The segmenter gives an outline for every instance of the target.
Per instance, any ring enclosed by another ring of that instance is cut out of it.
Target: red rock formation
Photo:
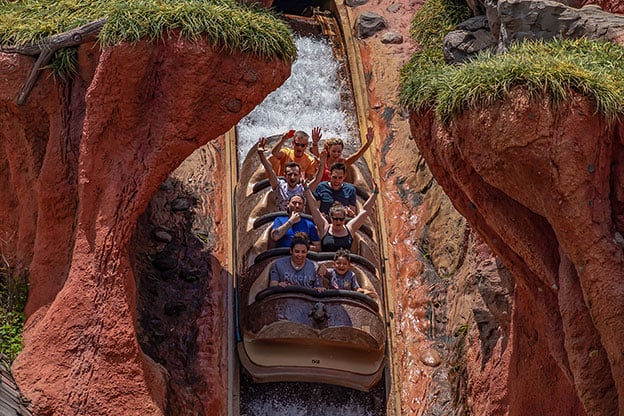
[[[621,1],[617,0],[588,0],[586,1],[581,1],[581,5],[587,5],[591,4],[600,6],[603,10],[612,13],[620,14],[624,14],[624,5]]]
[[[451,414],[454,406],[446,374],[454,364],[448,354],[442,351],[442,366],[430,367],[418,358],[431,348],[446,349],[435,338],[444,338],[454,330],[455,321],[449,322],[448,329],[443,327],[446,320],[443,302],[439,303],[441,310],[427,313],[438,305],[438,296],[444,296],[445,282],[437,276],[435,270],[448,277],[461,273],[468,275],[474,272],[473,263],[463,261],[468,249],[465,221],[453,208],[449,200],[435,181],[411,135],[407,118],[401,111],[397,94],[400,70],[418,47],[408,34],[413,15],[424,2],[398,2],[391,0],[380,0],[349,9],[349,16],[352,22],[362,11],[373,11],[383,16],[388,22],[388,30],[403,35],[404,43],[390,45],[381,43],[383,32],[358,42],[367,81],[368,101],[371,107],[370,120],[375,129],[377,142],[369,151],[372,159],[379,163],[383,202],[389,242],[392,247],[389,258],[392,267],[387,271],[393,294],[395,340],[393,361],[397,370],[388,405],[388,409],[400,408],[402,415]],[[472,310],[466,301],[464,309]],[[454,394],[465,394],[463,388]],[[463,323],[470,317],[462,315]]]
[[[0,234],[6,243],[3,252],[18,268],[30,271],[30,292],[24,350],[12,368],[22,391],[32,400],[36,414],[107,414],[161,415],[166,407],[164,370],[142,353],[135,334],[136,308],[135,284],[128,258],[128,244],[137,220],[166,176],[199,146],[225,132],[287,78],[290,64],[247,55],[215,53],[205,41],[187,42],[175,35],[157,43],[140,42],[112,47],[100,53],[98,47],[87,43],[79,49],[80,75],[68,86],[56,82],[44,72],[25,106],[16,106],[15,99],[34,61],[24,56],[0,54],[0,160],[2,192]]]
[[[619,129],[608,125],[586,97],[575,96],[554,109],[550,101],[533,102],[523,90],[515,89],[509,99],[479,111],[466,111],[455,118],[448,127],[439,124],[431,113],[410,115],[412,132],[425,156],[430,168],[455,205],[512,271],[516,279],[515,304],[511,327],[512,352],[508,380],[510,414],[580,414],[599,415],[616,414],[623,411],[617,400],[624,395],[623,358],[620,347],[624,341],[623,276],[624,255],[614,233],[621,233],[622,196],[618,186],[621,182],[622,140]],[[575,396],[585,411],[569,399]]]

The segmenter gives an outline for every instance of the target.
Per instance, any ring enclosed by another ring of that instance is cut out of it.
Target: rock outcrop
[[[152,415],[163,414],[167,399],[165,370],[142,352],[136,337],[136,290],[127,247],[138,219],[165,178],[195,149],[225,132],[287,78],[291,63],[242,54],[229,54],[216,51],[204,40],[188,42],[174,34],[160,41],[118,45],[102,51],[94,44],[83,44],[79,49],[79,75],[69,84],[58,83],[44,72],[25,105],[17,106],[15,100],[35,60],[29,57],[0,53],[0,166],[1,212],[0,235],[5,243],[3,253],[18,270],[29,273],[30,289],[23,351],[12,367],[20,388],[32,400],[35,414],[120,414]]]
[[[614,14],[614,10],[608,9],[604,10],[588,1],[581,9],[562,1],[540,0],[507,0],[493,1],[489,0],[471,6],[476,16],[458,25],[457,29],[447,34],[444,43],[444,54],[448,63],[459,63],[475,55],[481,50],[491,50],[506,51],[512,43],[527,40],[549,40],[560,37],[567,38],[577,38],[602,39],[617,43],[624,43],[624,16]]]
[[[466,111],[453,119],[449,126],[440,125],[432,113],[411,114],[411,130],[432,171],[455,205],[514,274],[516,286],[508,347],[512,349],[506,381],[509,393],[510,414],[568,414],[609,415],[623,412],[618,400],[624,395],[621,346],[624,341],[624,312],[621,301],[624,291],[624,254],[616,236],[623,233],[621,191],[623,154],[621,125],[612,126],[599,116],[590,100],[579,95],[556,107],[548,100],[533,102],[523,90],[515,89],[508,99],[479,111]]]

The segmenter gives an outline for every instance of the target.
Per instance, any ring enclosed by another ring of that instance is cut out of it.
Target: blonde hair
[[[324,141],[324,149],[328,151],[331,147],[332,146],[337,145],[341,146],[342,149],[344,149],[344,143],[342,139],[333,137]]]

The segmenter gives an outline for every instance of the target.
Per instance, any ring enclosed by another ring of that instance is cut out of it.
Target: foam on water
[[[252,383],[243,377],[240,416],[332,416],[336,415],[347,416],[373,416],[380,413],[375,408],[375,402],[379,403],[380,389],[376,389],[370,393],[366,393],[349,389],[342,387],[316,383],[272,383],[260,384]]]
[[[292,66],[291,75],[282,86],[266,97],[266,99],[241,121],[237,126],[239,142],[239,159],[243,160],[247,153],[260,137],[267,137],[282,133],[291,129],[302,130],[311,135],[312,127],[321,126],[323,138],[342,137],[349,145],[354,143],[349,125],[353,124],[352,117],[345,112],[341,103],[340,84],[337,75],[338,62],[334,59],[331,47],[327,40],[307,37],[295,37],[298,55]]]

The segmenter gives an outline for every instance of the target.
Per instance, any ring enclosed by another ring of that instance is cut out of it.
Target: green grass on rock
[[[461,65],[446,65],[442,53],[442,41],[445,34],[466,17],[457,6],[455,0],[429,0],[415,17],[412,26],[412,35],[423,46],[402,69],[400,98],[403,106],[412,111],[434,110],[441,121],[448,122],[452,116],[468,109],[479,109],[505,98],[514,87],[523,87],[536,99],[549,95],[556,104],[569,97],[574,92],[590,97],[595,103],[597,112],[601,114],[610,122],[615,121],[624,110],[624,48],[609,42],[584,39],[544,41],[529,41],[513,44],[507,53],[501,54],[482,52],[475,58]]]
[[[170,30],[179,30],[182,36],[194,40],[204,36],[217,48],[229,52],[238,51],[262,56],[293,60],[296,55],[296,49],[290,28],[272,12],[258,6],[241,4],[231,0],[90,0],[31,0],[11,2],[0,0],[0,44],[7,46],[21,46],[42,42],[46,37],[64,32],[103,18],[107,19],[99,35],[99,41],[104,47],[123,42],[135,42],[141,39],[155,40],[163,37]]]

